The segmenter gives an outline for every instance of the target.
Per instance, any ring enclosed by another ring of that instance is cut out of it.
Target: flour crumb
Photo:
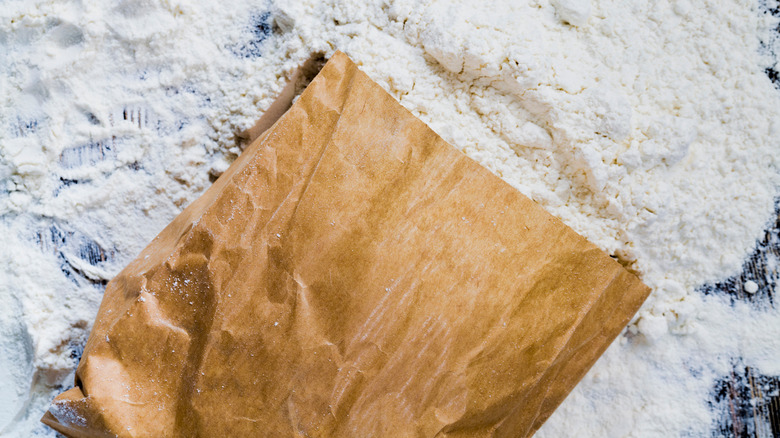
[[[551,0],[551,1],[562,21],[575,26],[581,26],[585,25],[589,17],[591,8],[589,0]]]

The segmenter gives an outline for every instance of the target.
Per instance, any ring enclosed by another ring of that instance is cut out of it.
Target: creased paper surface
[[[537,430],[635,313],[649,291],[635,276],[543,209],[438,137],[366,76],[343,53],[336,53],[290,109],[252,144],[201,198],[188,207],[131,263],[109,284],[77,372],[77,386],[58,397],[42,421],[71,437],[123,436],[296,436],[300,437],[437,436],[525,437]]]

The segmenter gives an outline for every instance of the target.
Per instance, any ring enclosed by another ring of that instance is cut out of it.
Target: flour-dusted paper
[[[424,436],[528,436],[538,429],[636,312],[649,290],[634,275],[550,214],[444,141],[373,82],[342,53],[335,54],[287,113],[251,144],[206,193],[186,209],[109,284],[76,374],[76,386],[55,399],[43,422],[71,437],[127,436],[309,436],[313,437]]]

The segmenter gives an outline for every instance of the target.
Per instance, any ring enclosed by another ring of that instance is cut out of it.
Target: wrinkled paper
[[[257,138],[205,194],[184,210],[109,284],[76,373],[76,386],[57,397],[42,421],[70,437],[192,437],[251,436],[342,437],[473,436],[524,437],[538,429],[633,316],[650,291],[634,275],[539,206],[447,143],[367,77],[343,54],[337,51],[288,112]]]

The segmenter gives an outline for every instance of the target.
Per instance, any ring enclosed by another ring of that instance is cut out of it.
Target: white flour
[[[716,379],[730,372],[735,357],[767,375],[780,375],[780,312],[776,306],[757,310],[745,301],[732,305],[721,295],[703,295],[694,288],[736,273],[770,218],[777,186],[780,151],[780,96],[764,73],[778,39],[768,33],[776,23],[751,0],[684,1],[670,2],[561,0],[472,2],[449,0],[422,5],[414,1],[249,1],[196,5],[160,0],[130,0],[114,3],[7,1],[0,12],[0,68],[2,103],[0,122],[0,234],[5,240],[0,263],[7,268],[0,281],[0,371],[0,395],[0,436],[26,436],[47,431],[36,423],[54,393],[71,383],[71,372],[100,300],[100,288],[241,152],[233,134],[253,124],[282,88],[285,76],[313,52],[345,51],[374,79],[445,138],[635,270],[655,290],[637,318],[542,429],[539,436],[698,436],[710,434],[716,414],[708,401]]]

